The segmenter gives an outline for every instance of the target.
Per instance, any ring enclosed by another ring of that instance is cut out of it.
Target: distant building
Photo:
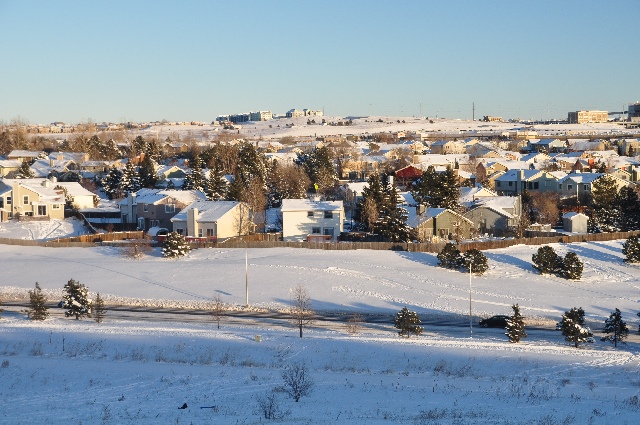
[[[482,120],[482,121],[487,122],[502,122],[503,120],[503,118],[502,117],[484,116]]]
[[[631,104],[629,105],[628,110],[628,121],[633,122],[640,122],[640,102],[635,102],[637,103]]]
[[[250,121],[265,121],[270,120],[273,118],[273,114],[269,111],[258,111],[256,112],[250,112],[249,115]]]
[[[586,110],[582,111],[570,112],[568,114],[568,123],[571,124],[594,123],[604,123],[608,122],[608,111]]]

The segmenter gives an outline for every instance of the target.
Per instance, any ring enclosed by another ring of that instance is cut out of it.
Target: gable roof
[[[311,210],[336,211],[343,209],[343,201],[314,201],[306,199],[283,199],[281,209],[282,213],[283,212],[307,211]]]
[[[186,222],[189,209],[190,210],[197,209],[198,213],[197,222],[215,222],[217,221],[241,203],[234,201],[218,201],[196,200],[183,209],[171,219],[172,222],[179,221]]]

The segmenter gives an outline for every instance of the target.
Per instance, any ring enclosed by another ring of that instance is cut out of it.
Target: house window
[[[323,229],[323,233],[324,235],[328,235],[332,237],[333,239],[334,232],[334,228],[330,227],[332,228],[325,228]]]
[[[184,229],[180,228],[176,229],[176,232],[181,235],[185,234],[184,233]]]
[[[23,203],[24,205],[28,205],[29,203],[29,197],[28,195],[24,195],[23,198]]]
[[[148,212],[148,204],[143,204],[143,210],[144,212]]]
[[[584,191],[588,191],[589,190],[589,186],[585,184],[584,186],[583,184],[583,189]]]
[[[572,185],[570,184],[567,185],[567,190],[572,190]]]
[[[60,209],[60,204],[53,204],[52,207],[54,209]]]
[[[308,211],[307,213],[307,217],[314,217],[314,212],[312,211]]]
[[[0,208],[4,208],[4,198],[0,197]]]
[[[7,196],[6,199],[6,201],[7,205],[11,205],[12,203],[12,198],[11,196]]]
[[[153,227],[158,227],[159,225],[159,220],[151,220],[150,222],[150,226]]]
[[[320,227],[312,227],[312,234],[320,234],[321,230]]]
[[[324,218],[327,219],[332,219],[333,217],[333,212],[331,211],[324,211]]]
[[[510,188],[513,184],[513,182],[511,181],[510,182],[509,180],[508,185]]]
[[[46,216],[47,214],[46,205],[38,205],[38,215],[41,216]]]
[[[559,184],[558,186],[558,190],[560,190],[561,192],[562,188],[562,184]]]
[[[198,237],[203,237],[203,229],[199,228],[201,229],[198,229]]]
[[[537,181],[535,182],[533,182],[533,189],[535,190],[539,189],[539,182]]]
[[[207,237],[211,237],[215,236],[214,233],[213,229],[207,229]]]
[[[496,181],[496,187],[500,187],[501,183],[500,181]]]
[[[174,213],[175,211],[175,204],[166,204],[165,207],[165,213]]]

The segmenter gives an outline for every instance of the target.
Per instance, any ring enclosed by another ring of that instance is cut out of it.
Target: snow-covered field
[[[38,248],[0,245],[0,265],[3,269],[0,299],[22,299],[37,280],[51,300],[59,299],[63,285],[72,278],[103,294],[108,303],[203,308],[218,293],[225,303],[241,308],[245,301],[245,254],[248,258],[249,301],[253,309],[285,309],[290,301],[290,288],[302,283],[307,288],[315,310],[388,314],[389,324],[370,324],[351,336],[343,325],[309,327],[301,340],[287,323],[271,320],[260,323],[223,319],[219,331],[213,321],[189,323],[123,320],[111,311],[103,324],[55,317],[39,324],[28,321],[18,307],[5,307],[0,326],[0,423],[100,424],[305,423],[310,424],[455,423],[566,424],[603,423],[636,424],[640,415],[640,338],[637,332],[640,307],[640,267],[623,263],[620,241],[553,246],[560,255],[573,250],[586,263],[582,280],[575,282],[538,274],[531,268],[531,256],[538,247],[520,246],[486,252],[491,267],[484,276],[471,278],[474,321],[473,340],[463,324],[469,308],[469,274],[437,268],[435,254],[385,251],[335,251],[279,249],[200,249],[179,260],[165,260],[157,250],[141,260],[125,258],[118,248]],[[559,332],[550,330],[563,312],[575,306],[584,307],[588,322],[596,333],[611,312],[619,307],[632,332],[627,344],[616,348],[600,340],[577,349],[564,342]],[[477,329],[477,318],[493,314],[510,314],[513,302],[519,304],[530,325],[539,325],[522,344],[510,344],[500,329]],[[305,364],[316,387],[297,404],[282,391],[282,371],[295,364]],[[399,338],[391,324],[394,313],[405,306],[420,313],[426,330],[421,337]],[[284,417],[267,421],[257,401],[275,390],[275,401]],[[454,327],[440,325],[450,319]]]

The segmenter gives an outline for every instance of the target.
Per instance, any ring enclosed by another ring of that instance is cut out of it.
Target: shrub
[[[314,382],[309,375],[305,364],[295,364],[288,367],[283,371],[282,376],[284,383],[282,388],[284,392],[291,396],[297,403],[301,397],[309,395],[314,387]]]
[[[420,335],[423,329],[420,325],[421,323],[417,313],[409,310],[405,307],[399,312],[398,312],[394,320],[394,326],[398,329],[400,329],[399,334],[401,336],[407,335],[409,338],[411,333],[418,335]]]
[[[538,270],[542,274],[558,274],[563,270],[562,258],[557,255],[553,247],[547,245],[539,248],[537,254],[533,254],[532,259],[534,269]]]
[[[622,252],[625,256],[624,261],[630,263],[636,263],[640,262],[640,241],[638,236],[630,236],[623,244]]]
[[[469,264],[471,264],[471,272],[477,274],[482,275],[488,268],[488,261],[486,256],[479,250],[475,249],[471,249],[463,254],[463,263],[466,270],[470,269],[469,268]]]
[[[463,263],[463,259],[458,248],[452,243],[447,243],[445,246],[437,256],[439,261],[438,266],[451,269],[456,269],[460,267]]]
[[[190,247],[183,236],[176,232],[168,233],[163,246],[162,251],[162,256],[169,258],[175,258],[180,257],[186,255],[190,251]]]
[[[565,256],[562,262],[562,276],[567,279],[574,279],[576,280],[580,279],[583,271],[583,262],[579,258],[577,254],[573,252],[568,252]]]

